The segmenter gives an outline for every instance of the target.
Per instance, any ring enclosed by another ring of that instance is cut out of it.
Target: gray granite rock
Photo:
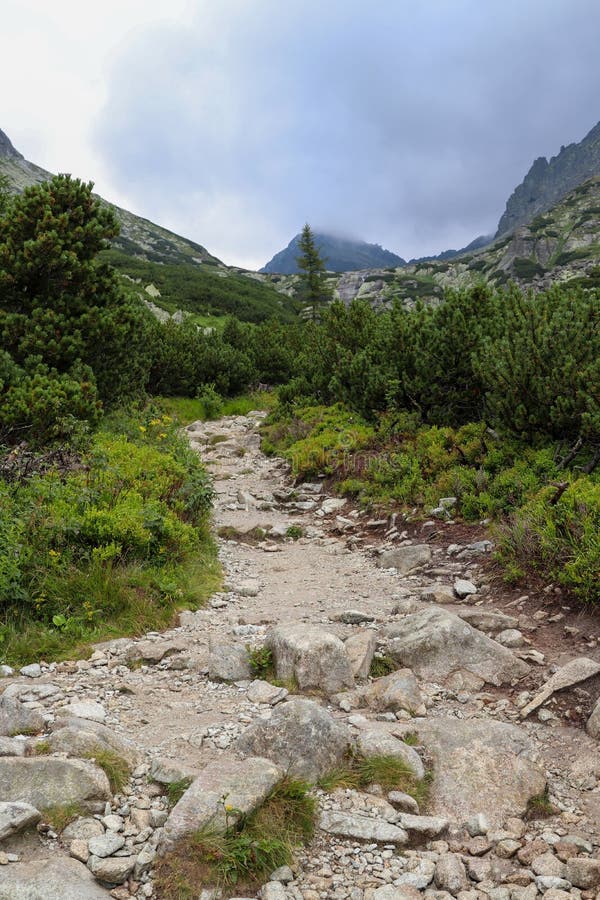
[[[410,668],[421,679],[442,682],[455,673],[465,671],[495,685],[507,684],[527,674],[529,667],[506,648],[486,636],[456,615],[439,607],[432,607],[404,618],[388,629],[387,652],[401,665]]]
[[[235,643],[216,637],[211,637],[209,644],[209,678],[214,681],[220,681],[231,682],[251,679],[253,677],[248,650],[243,644]]]
[[[340,765],[350,745],[350,732],[346,726],[335,721],[328,711],[312,700],[293,699],[276,706],[269,719],[257,719],[237,741],[236,749],[246,756],[262,756],[270,759],[292,775],[315,782],[328,771]]]
[[[136,856],[100,857],[90,855],[87,865],[95,877],[100,881],[110,884],[122,884],[129,876],[133,872],[136,862]]]
[[[576,887],[586,890],[592,890],[600,888],[600,859],[579,857],[575,857],[568,860],[566,864],[566,879]]]
[[[545,770],[534,758],[533,748],[525,732],[520,727],[490,720],[464,720],[449,717],[414,721],[420,739],[432,759],[434,776],[430,794],[430,810],[432,814],[444,816],[459,823],[466,823],[479,813],[483,813],[490,827],[500,827],[508,817],[524,814],[530,798],[543,792],[546,783]]]
[[[98,750],[111,750],[126,761],[133,768],[141,762],[143,755],[140,750],[134,743],[117,732],[112,728],[95,721],[69,717],[57,719],[53,725],[54,730],[46,739],[52,751],[65,753],[73,757],[82,757],[93,753]]]
[[[371,817],[363,815],[331,810],[322,811],[319,822],[319,827],[325,832],[339,836],[356,840],[372,841],[400,845],[408,843],[408,835],[405,830],[393,824]]]
[[[34,758],[0,758],[0,796],[7,801],[24,801],[39,809],[51,806],[89,800],[108,799],[111,795],[108,779],[104,771],[90,762],[80,760],[49,757],[36,757]]]
[[[88,842],[88,847],[90,854],[102,858],[107,857],[112,855],[122,848],[125,844],[125,837],[112,831],[108,831],[101,835],[90,838]]]
[[[98,885],[91,872],[81,862],[68,857],[54,855],[48,858],[27,862],[18,862],[3,868],[0,880],[0,900],[64,900],[106,900],[106,891]]]
[[[357,679],[364,680],[368,677],[371,664],[374,654],[376,646],[376,635],[374,631],[370,629],[365,630],[353,635],[344,642],[344,644],[350,663],[353,675]]]
[[[349,657],[343,642],[339,638],[319,627],[297,623],[287,623],[269,629],[264,645],[272,651],[276,669],[277,678],[283,681],[295,681],[301,690],[317,689],[331,695],[354,686],[354,678]]]
[[[33,806],[27,803],[18,801],[10,802],[0,801],[0,841],[37,824],[41,818],[40,812]]]
[[[382,568],[395,568],[400,574],[405,575],[422,567],[430,562],[432,557],[431,547],[426,544],[421,545],[408,545],[384,551],[377,559],[377,565]]]
[[[403,668],[375,680],[360,691],[361,696],[369,707],[381,711],[389,710],[393,711],[404,710],[418,716],[426,716],[426,707],[416,679],[411,669]]]
[[[253,757],[243,760],[224,754],[203,769],[172,810],[165,824],[160,845],[163,851],[169,849],[182,837],[209,824],[217,830],[224,830],[227,824],[233,824],[241,815],[249,813],[262,803],[283,776],[283,771],[267,759]]]

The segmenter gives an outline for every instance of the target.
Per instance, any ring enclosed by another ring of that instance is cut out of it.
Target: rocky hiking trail
[[[262,900],[402,900],[423,895],[434,900],[534,900],[539,894],[550,900],[600,900],[600,651],[594,621],[573,611],[551,587],[527,598],[498,586],[489,567],[491,542],[459,526],[372,519],[346,501],[326,496],[324,480],[294,486],[286,462],[262,455],[258,427],[263,413],[189,425],[186,434],[214,476],[217,495],[214,519],[227,583],[204,610],[181,613],[179,625],[166,633],[99,644],[88,661],[28,665],[17,674],[4,667],[0,693],[0,900],[161,899],[154,880],[154,864],[183,836],[209,823],[221,825],[259,805],[287,772],[314,782],[343,764],[349,752],[403,759],[415,783],[427,782],[429,798],[422,810],[412,796],[372,785],[365,789],[317,789],[318,825],[314,839],[259,889]],[[270,649],[279,683],[253,677],[248,648]],[[369,677],[374,654],[398,667],[376,678]],[[115,760],[125,760],[132,773],[118,775]],[[198,886],[197,897],[210,900],[218,895]],[[179,788],[180,800],[169,803],[169,785]],[[71,820],[62,832],[56,810]]]

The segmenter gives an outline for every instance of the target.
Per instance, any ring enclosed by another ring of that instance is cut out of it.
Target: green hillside
[[[259,322],[274,317],[283,322],[293,322],[301,305],[296,301],[285,298],[270,285],[232,269],[226,269],[218,263],[208,261],[201,265],[188,263],[174,263],[166,264],[129,255],[119,248],[102,252],[101,257],[112,264],[125,279],[129,289],[137,291],[146,302],[151,301],[172,315],[181,310],[197,317],[221,317],[233,315],[245,322]]]
[[[142,298],[171,314],[181,311],[200,317],[222,317],[233,314],[243,321],[259,322],[274,316],[281,321],[293,321],[300,305],[276,292],[269,279],[263,280],[246,270],[226,266],[202,246],[132,213],[108,203],[111,207],[120,225],[120,234],[113,240],[113,248],[104,255],[131,284],[139,285]],[[50,180],[52,174],[28,161],[16,150],[4,132],[0,131],[0,175],[5,175],[13,192],[19,193],[28,186]],[[145,287],[153,284],[159,292],[146,295]]]

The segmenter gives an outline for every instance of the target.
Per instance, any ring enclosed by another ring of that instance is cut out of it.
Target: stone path
[[[415,530],[399,520],[376,522],[347,503],[326,496],[321,480],[303,487],[290,483],[286,463],[260,453],[256,414],[189,426],[187,434],[214,474],[217,497],[215,521],[227,584],[205,610],[181,614],[179,627],[135,641],[125,638],[98,647],[89,661],[34,666],[0,684],[0,900],[115,897],[157,898],[151,872],[156,853],[210,811],[224,792],[237,791],[235,808],[252,807],[291,766],[315,776],[350,745],[367,752],[400,754],[419,776],[433,768],[430,807],[423,816],[410,797],[352,791],[318,792],[321,826],[311,846],[299,854],[295,866],[261,889],[264,900],[395,900],[423,893],[435,900],[534,900],[539,893],[553,900],[600,898],[600,711],[583,730],[600,692],[600,654],[595,640],[562,641],[555,655],[539,643],[539,632],[525,600],[510,602],[488,582],[489,543],[467,540],[448,527],[434,540],[435,522]],[[304,687],[308,701],[251,677],[246,647],[264,647],[271,646],[280,672]],[[111,748],[133,766],[132,780],[114,796],[102,771],[87,757],[99,748]],[[35,811],[67,798],[86,807],[61,835]],[[529,797],[543,792],[545,783],[556,814],[546,820],[524,820]],[[399,671],[377,680],[364,679],[374,652],[394,659]],[[171,813],[163,786],[202,774]],[[551,677],[557,692],[535,698]],[[242,751],[248,762],[234,763]]]

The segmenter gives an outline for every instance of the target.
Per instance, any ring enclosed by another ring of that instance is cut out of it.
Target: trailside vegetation
[[[138,634],[170,625],[178,608],[197,608],[219,586],[220,576],[208,520],[212,497],[211,483],[198,457],[177,434],[171,419],[150,407],[142,414],[114,414],[105,420],[84,451],[45,470],[43,453],[32,459],[25,477],[18,463],[23,449],[5,459],[0,487],[0,658],[11,665],[46,658],[72,658],[89,643],[125,634]]]
[[[220,278],[215,268],[192,283],[189,271],[160,265],[152,275],[161,287],[175,289],[174,301],[189,291],[200,315],[225,308],[236,314],[220,321],[219,329],[201,327],[192,315],[179,324],[158,322],[140,300],[133,261],[128,279],[118,275],[108,262],[121,259],[106,247],[118,231],[114,214],[92,194],[92,185],[59,175],[14,197],[0,186],[0,631],[4,658],[16,661],[39,654],[57,655],[92,637],[141,630],[168,622],[178,602],[199,602],[217,580],[213,550],[205,530],[211,487],[196,457],[187,454],[174,433],[178,423],[247,409],[278,397],[264,431],[264,449],[287,456],[297,478],[327,474],[340,491],[375,509],[416,511],[426,516],[442,497],[455,497],[452,513],[468,521],[494,518],[500,527],[499,554],[510,579],[532,570],[569,588],[581,601],[600,601],[600,289],[592,283],[566,282],[539,293],[483,285],[446,293],[438,304],[374,311],[366,302],[325,302],[323,268],[308,225],[303,232],[301,272],[314,315],[302,322],[282,296],[241,281]]]
[[[296,375],[279,390],[280,402],[264,427],[264,449],[287,457],[297,478],[330,475],[337,490],[376,510],[417,509],[426,516],[442,497],[456,497],[453,513],[468,521],[494,518],[501,523],[500,557],[507,577],[516,580],[532,569],[544,578],[561,583],[583,602],[600,602],[600,496],[598,492],[600,452],[600,293],[565,284],[536,295],[513,288],[496,292],[486,286],[448,294],[441,305],[407,310],[399,306],[379,315],[366,304],[332,304],[318,325],[309,324]]]

